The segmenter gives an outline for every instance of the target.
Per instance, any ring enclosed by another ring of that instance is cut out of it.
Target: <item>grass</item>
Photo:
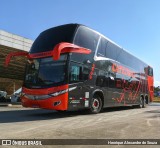
[[[154,97],[153,102],[160,102],[160,97]]]

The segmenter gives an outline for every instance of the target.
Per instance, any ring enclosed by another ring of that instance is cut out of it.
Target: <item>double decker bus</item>
[[[28,107],[48,109],[60,111],[71,110],[88,109],[92,113],[99,113],[104,107],[121,106],[130,106],[137,105],[142,108],[147,104],[153,100],[153,68],[128,52],[103,35],[92,29],[83,25],[77,24],[66,24],[43,31],[34,42],[29,52],[30,53],[12,53],[6,57],[6,65],[8,65],[11,57],[14,56],[26,56],[28,59],[26,66],[24,82],[22,90],[21,102],[24,107]]]

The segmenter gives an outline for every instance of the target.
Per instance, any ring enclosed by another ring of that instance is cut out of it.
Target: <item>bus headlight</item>
[[[68,90],[67,88],[66,90],[64,90],[50,94],[46,95],[33,95],[25,94],[23,93],[25,97],[27,97],[29,99],[36,100],[40,100],[47,99],[52,97],[56,97],[57,96],[65,93],[69,91]]]

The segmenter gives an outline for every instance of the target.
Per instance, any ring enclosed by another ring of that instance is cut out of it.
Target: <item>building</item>
[[[13,57],[8,67],[5,67],[4,64],[6,56],[11,52],[26,51],[28,52],[33,42],[32,40],[26,38],[13,34],[7,32],[2,30],[0,30],[0,90],[5,91],[10,95],[16,90],[22,86],[24,76],[24,72],[25,68],[26,58],[22,57]]]

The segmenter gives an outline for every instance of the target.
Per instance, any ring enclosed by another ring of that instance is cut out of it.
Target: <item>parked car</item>
[[[20,97],[22,89],[23,88],[20,88],[14,92],[11,96],[10,99],[11,97],[11,102],[20,102]]]
[[[0,91],[0,98],[6,98],[7,94],[7,92],[5,91]]]
[[[5,91],[0,91],[0,102],[10,102],[10,99],[7,99],[7,92]]]

